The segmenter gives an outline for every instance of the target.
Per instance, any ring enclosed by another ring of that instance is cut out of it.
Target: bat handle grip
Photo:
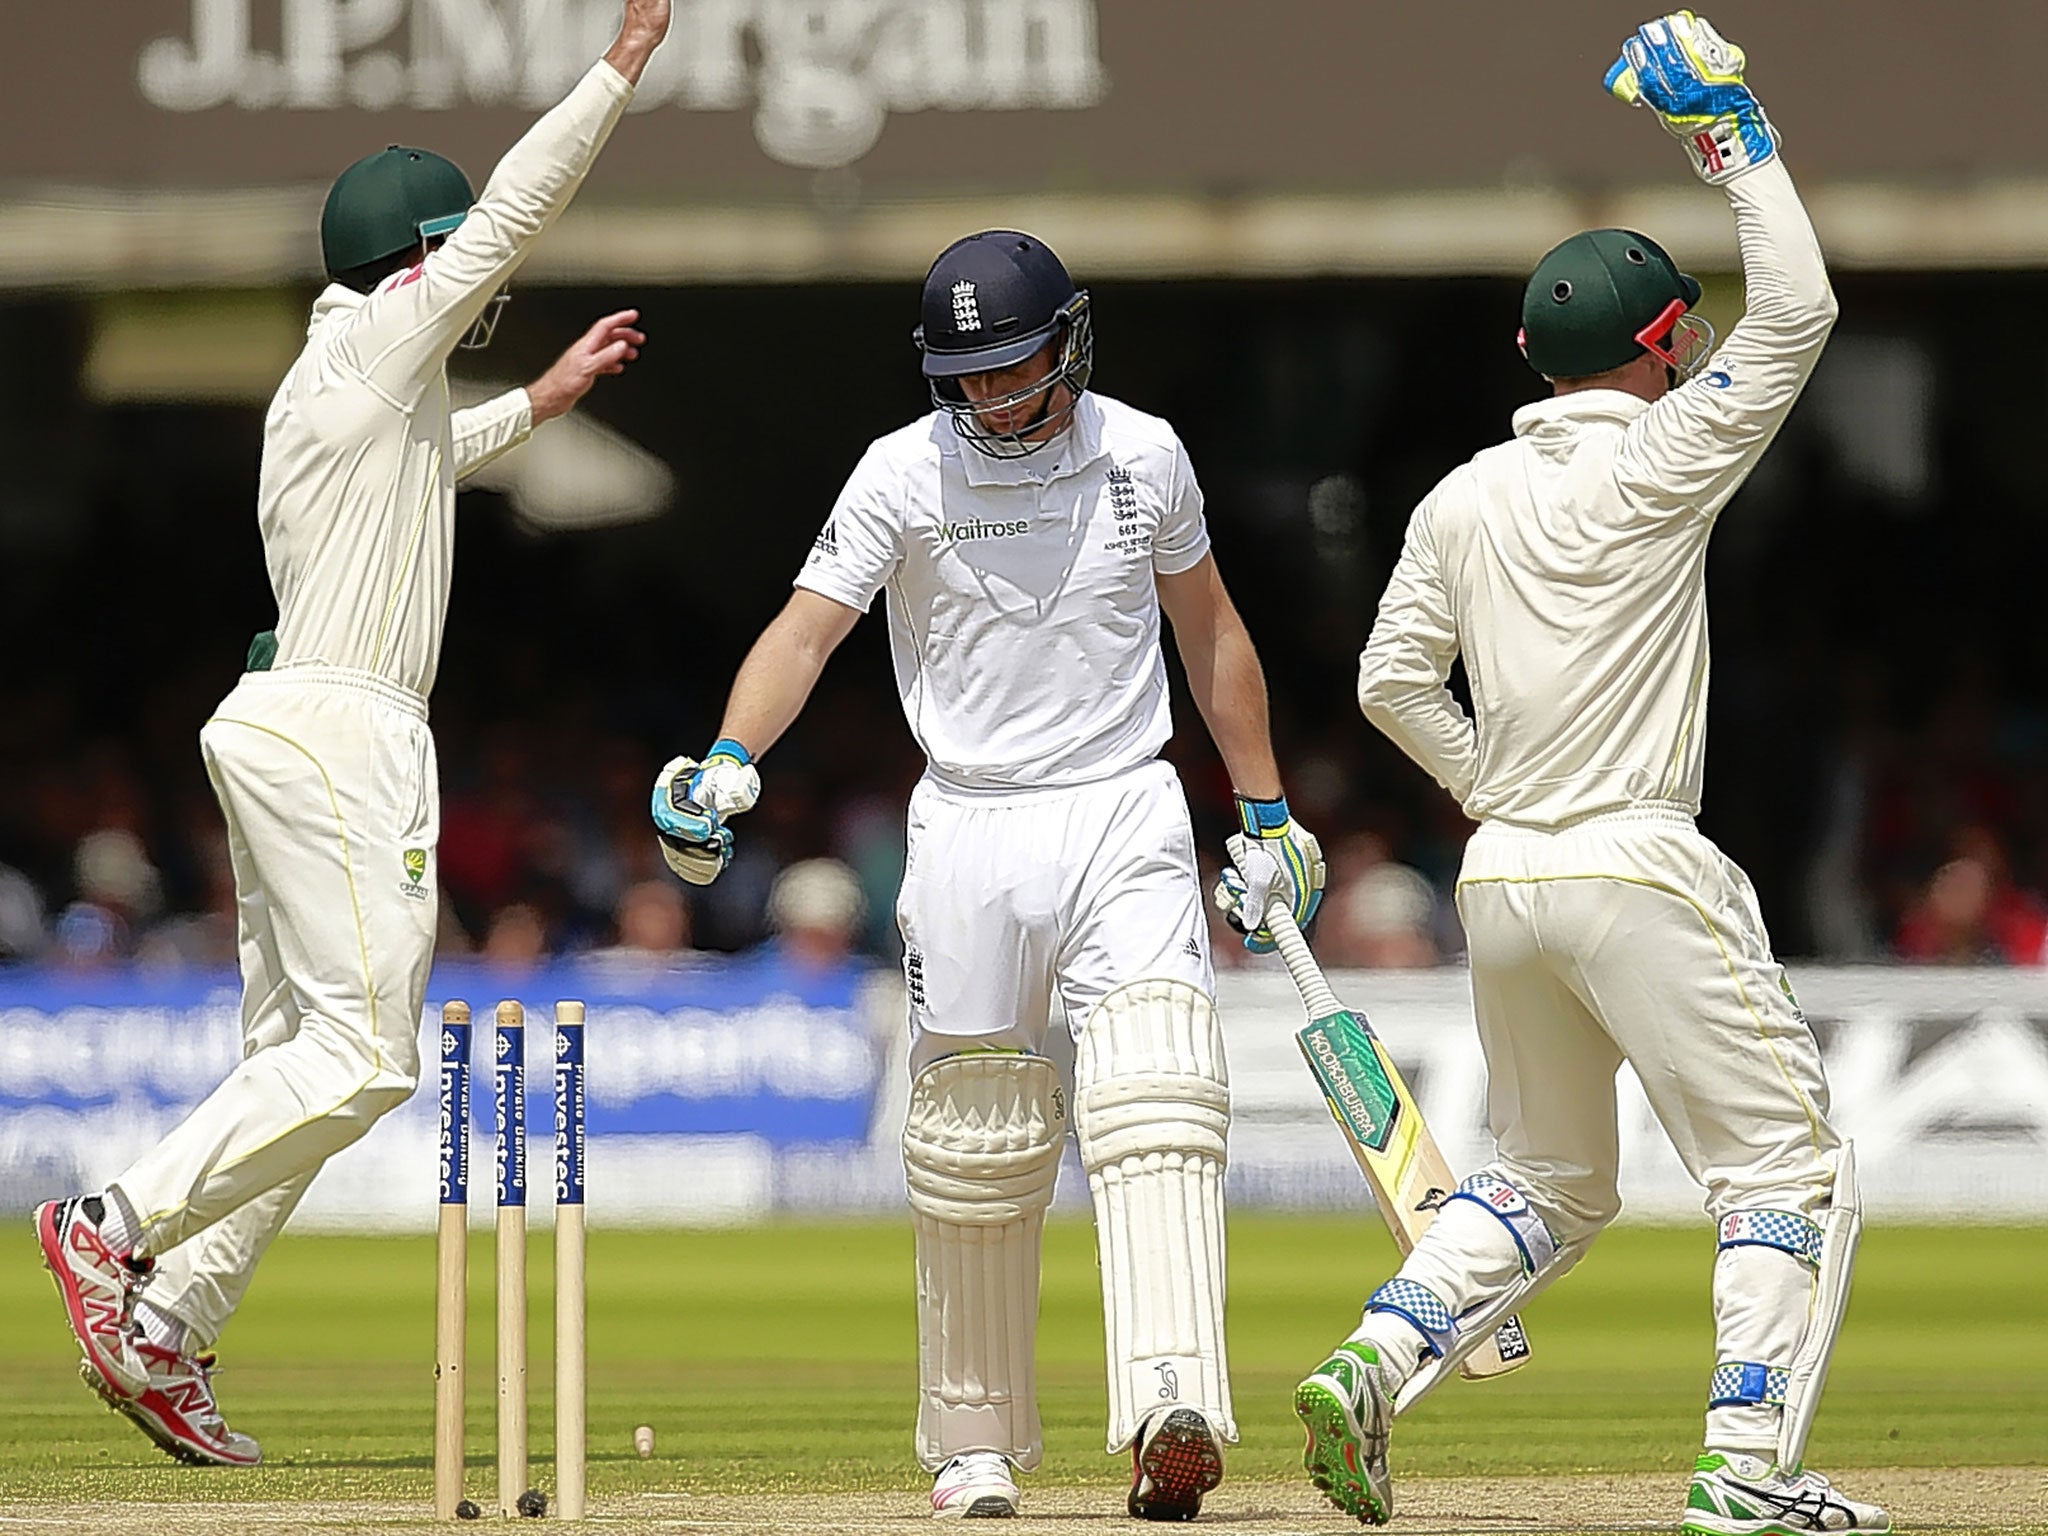
[[[1342,1011],[1342,1007],[1316,961],[1287,904],[1276,900],[1269,908],[1266,917],[1266,926],[1312,1019],[1322,1018]]]

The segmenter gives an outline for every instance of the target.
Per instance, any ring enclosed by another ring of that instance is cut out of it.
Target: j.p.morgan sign
[[[668,105],[701,112],[750,111],[761,151],[782,164],[818,170],[850,165],[874,147],[891,112],[1082,109],[1100,103],[1107,86],[1098,48],[1095,0],[677,0],[671,33],[640,87],[635,109]],[[135,61],[142,98],[157,108],[186,114],[224,107],[250,112],[443,110],[494,106],[538,110],[553,104],[604,49],[619,23],[619,0],[191,0],[189,32],[150,38]]]

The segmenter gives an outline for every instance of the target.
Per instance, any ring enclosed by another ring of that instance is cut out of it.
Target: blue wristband
[[[752,759],[747,749],[739,742],[731,738],[719,738],[707,753],[703,763],[707,764],[714,759],[723,757],[737,761],[742,766],[751,765]]]
[[[1291,819],[1287,801],[1284,795],[1272,800],[1259,800],[1237,795],[1235,801],[1240,827],[1245,835],[1256,838],[1271,838],[1281,836]]]

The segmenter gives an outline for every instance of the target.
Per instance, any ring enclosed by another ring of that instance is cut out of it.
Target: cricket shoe
[[[945,1518],[1011,1518],[1017,1514],[1021,1496],[1008,1459],[998,1453],[982,1451],[955,1456],[937,1473],[931,1497],[934,1516]]]
[[[1789,1475],[1762,1457],[1709,1452],[1697,1458],[1681,1529],[1689,1536],[1795,1536],[1815,1532],[1889,1532],[1893,1526],[1889,1514],[1879,1506],[1854,1501],[1833,1489],[1826,1478],[1804,1468]]]
[[[1154,1414],[1142,1429],[1134,1446],[1133,1483],[1127,1498],[1127,1510],[1133,1517],[1157,1521],[1189,1521],[1199,1513],[1203,1496],[1221,1482],[1223,1469],[1221,1447],[1205,1415],[1196,1408],[1180,1408]]]
[[[1368,1525],[1388,1523],[1394,1510],[1388,1456],[1393,1407],[1382,1378],[1377,1350],[1371,1345],[1353,1341],[1343,1344],[1296,1388],[1295,1411],[1308,1434],[1303,1463],[1312,1481],[1340,1510]]]
[[[192,1355],[164,1348],[144,1339],[137,1346],[149,1372],[147,1389],[132,1399],[103,1394],[110,1405],[132,1421],[153,1442],[174,1459],[192,1466],[255,1466],[262,1462],[259,1442],[227,1428],[210,1385],[216,1359],[212,1354]]]
[[[139,1352],[133,1324],[134,1299],[154,1265],[113,1252],[100,1233],[105,1208],[97,1197],[80,1197],[42,1203],[34,1213],[34,1225],[45,1265],[52,1274],[66,1309],[68,1323],[83,1353],[81,1373],[95,1390],[110,1400],[136,1398],[149,1386],[149,1369]]]

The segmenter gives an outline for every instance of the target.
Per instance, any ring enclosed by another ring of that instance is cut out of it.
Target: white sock
[[[1349,1337],[1349,1341],[1370,1344],[1378,1355],[1383,1386],[1390,1398],[1395,1396],[1419,1368],[1428,1351],[1427,1341],[1417,1328],[1396,1313],[1380,1311],[1366,1313],[1359,1326]]]
[[[101,1237],[115,1253],[124,1254],[131,1252],[138,1237],[140,1224],[130,1204],[117,1188],[110,1186],[98,1198],[104,1210],[98,1222]]]
[[[184,1353],[189,1334],[189,1326],[179,1319],[161,1310],[145,1300],[138,1303],[135,1309],[135,1318],[143,1336],[157,1346],[175,1353]]]

